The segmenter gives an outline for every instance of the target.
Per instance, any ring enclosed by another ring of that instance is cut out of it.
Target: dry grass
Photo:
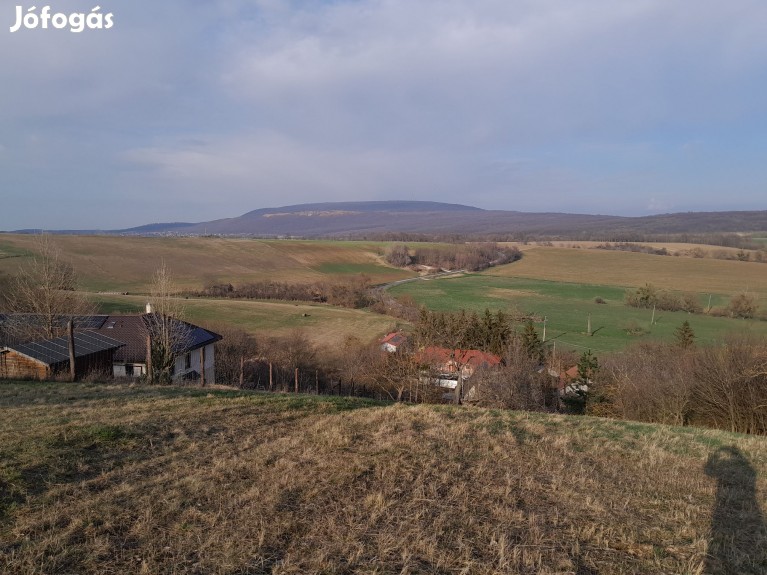
[[[491,275],[541,279],[555,281],[631,287],[637,287],[649,282],[660,288],[727,295],[732,295],[746,290],[767,298],[767,267],[762,263],[676,257],[601,250],[557,248],[535,246],[525,251],[522,259],[515,263],[490,269],[487,273]]]
[[[405,326],[407,322],[369,311],[336,307],[322,304],[311,304],[284,302],[270,302],[250,300],[189,299],[183,301],[185,316],[188,320],[201,325],[224,324],[242,329],[256,336],[286,336],[296,329],[302,330],[311,342],[325,346],[340,346],[348,336],[353,336],[362,341],[370,341],[398,327]],[[102,309],[108,312],[124,313],[138,313],[144,310],[147,298],[140,296],[92,296],[93,300],[102,305]]]
[[[92,291],[146,292],[153,273],[164,260],[173,273],[176,283],[182,288],[199,289],[207,283],[243,283],[265,280],[300,282],[322,280],[357,272],[364,272],[380,282],[402,279],[415,274],[384,265],[377,253],[379,245],[372,242],[338,242],[217,238],[156,238],[97,236],[56,236],[56,243],[65,258],[73,264],[85,289]],[[0,253],[17,257],[0,257],[0,271],[12,273],[34,252],[36,235],[7,235],[0,237]]]
[[[749,523],[767,493],[767,440],[722,433],[579,418],[469,409],[376,404],[364,401],[187,389],[60,384],[1,384],[0,483],[4,508],[0,526],[0,570],[6,573],[584,573],[762,573],[767,566],[767,543],[763,524]],[[737,490],[722,491],[723,479],[712,476],[711,454],[726,444],[738,449],[758,477]],[[732,518],[730,531],[720,529],[729,519],[722,501],[734,507],[751,502],[751,511]]]

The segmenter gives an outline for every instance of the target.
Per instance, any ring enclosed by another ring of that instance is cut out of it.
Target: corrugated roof
[[[52,339],[26,343],[12,346],[7,348],[49,365],[69,360],[68,337],[60,337]],[[77,358],[112,349],[117,349],[123,346],[123,342],[92,331],[74,333],[75,354]]]

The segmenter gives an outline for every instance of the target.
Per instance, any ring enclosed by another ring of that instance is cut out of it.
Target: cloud
[[[0,28],[0,62],[0,132],[6,152],[0,154],[0,169],[19,194],[0,216],[0,228],[39,226],[61,218],[58,210],[23,210],[21,200],[54,206],[63,195],[77,206],[66,218],[76,228],[96,219],[131,225],[159,219],[203,219],[235,215],[258,207],[311,201],[403,197],[476,203],[488,208],[646,213],[649,197],[668,198],[664,205],[720,209],[763,205],[760,187],[767,174],[763,155],[767,118],[762,99],[766,88],[767,40],[763,33],[767,4],[754,0],[735,3],[647,0],[624,3],[602,0],[338,0],[333,2],[226,0],[193,3],[170,0],[159,4],[138,0],[101,5],[115,14],[115,29],[81,34],[35,30],[11,34]],[[70,0],[66,10],[91,10],[92,4]],[[111,200],[127,206],[117,214],[108,206]],[[0,19],[12,19],[12,6],[4,7]]]

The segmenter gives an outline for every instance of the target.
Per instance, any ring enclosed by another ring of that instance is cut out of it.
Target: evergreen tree
[[[593,380],[599,368],[598,358],[589,350],[583,353],[577,365],[578,371],[578,381],[582,384],[587,384]]]
[[[681,348],[686,349],[694,345],[695,334],[689,323],[686,319],[675,331],[675,336],[677,343]]]
[[[538,335],[532,320],[528,320],[521,335],[522,343],[529,358],[530,358],[540,363],[543,359],[543,345],[541,340]]]

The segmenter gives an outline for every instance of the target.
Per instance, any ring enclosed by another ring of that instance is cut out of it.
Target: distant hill
[[[419,201],[372,201],[368,202],[343,202],[303,204],[254,210],[237,217],[194,223],[157,223],[121,230],[112,230],[106,233],[146,235],[162,234],[199,235],[203,234],[272,236],[327,237],[371,236],[394,233],[456,235],[527,235],[568,239],[598,238],[620,240],[643,235],[721,233],[767,231],[767,211],[693,212],[636,217],[558,213],[530,213],[514,211],[486,210],[466,205]]]

